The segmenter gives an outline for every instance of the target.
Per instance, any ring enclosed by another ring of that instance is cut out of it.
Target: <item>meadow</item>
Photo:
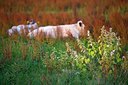
[[[21,1],[13,0],[0,0],[0,60],[0,85],[66,85],[124,85],[128,85],[128,1],[126,0],[82,0],[63,0],[65,1],[57,0],[19,0]],[[11,26],[21,24],[26,24],[27,20],[31,20],[29,19],[34,19],[40,23],[39,26],[54,25],[63,24],[74,23],[79,20],[83,21],[85,25],[85,29],[82,35],[79,40],[70,37],[66,39],[48,39],[42,38],[44,39],[29,39],[23,36],[15,35],[11,37],[7,36],[6,32]]]

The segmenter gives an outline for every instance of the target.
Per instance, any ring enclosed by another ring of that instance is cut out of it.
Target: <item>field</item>
[[[62,0],[18,0],[20,1],[14,0],[0,0],[0,60],[0,85],[128,85],[128,0]],[[85,29],[79,41],[71,37],[64,39],[58,38],[60,39],[49,39],[45,38],[41,39],[40,38],[34,39],[29,39],[24,36],[15,35],[11,37],[7,36],[7,30],[13,26],[13,25],[26,24],[27,20],[31,20],[29,19],[33,19],[39,22],[39,26],[53,25],[66,24],[76,23],[78,20],[82,20],[85,25]],[[90,32],[86,31],[90,30]]]

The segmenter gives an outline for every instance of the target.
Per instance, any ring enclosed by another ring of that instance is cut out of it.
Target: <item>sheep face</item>
[[[78,21],[77,24],[77,28],[79,31],[84,30],[85,25],[84,25],[82,21]]]

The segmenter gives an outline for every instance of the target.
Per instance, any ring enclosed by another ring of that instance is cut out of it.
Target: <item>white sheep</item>
[[[29,24],[28,25],[24,25],[12,26],[12,28],[10,29],[8,29],[8,35],[11,36],[15,33],[18,33],[20,36],[23,32],[24,35],[27,31],[30,32],[33,30],[38,28],[38,27],[37,23],[29,22]]]
[[[80,35],[80,31],[81,33],[82,29],[83,31],[85,26],[82,21],[79,21],[75,24],[62,25],[54,26],[48,26],[40,27],[37,29],[33,30],[33,31],[28,33],[28,37],[32,38],[37,36],[38,34],[43,33],[44,33],[45,37],[56,38],[60,35],[58,35],[59,33],[62,38],[69,37],[71,35],[73,37],[78,39]]]

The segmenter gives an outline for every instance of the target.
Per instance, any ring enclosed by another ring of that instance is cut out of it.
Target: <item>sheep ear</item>
[[[28,24],[31,22],[27,21],[27,25]]]
[[[38,24],[40,24],[39,20],[37,23]]]
[[[82,27],[82,22],[79,22],[79,26]]]

